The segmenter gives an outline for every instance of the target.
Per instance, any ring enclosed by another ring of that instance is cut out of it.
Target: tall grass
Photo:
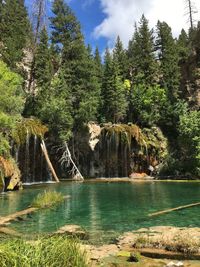
[[[62,194],[55,191],[45,191],[42,193],[38,194],[36,198],[33,200],[32,207],[41,208],[50,207],[57,204],[58,203],[63,201],[64,200],[64,196]]]
[[[0,243],[0,266],[3,267],[88,267],[87,259],[86,254],[83,250],[81,250],[78,244],[75,240],[55,236],[57,237],[53,237],[43,238],[33,242],[28,242],[21,239],[17,239],[8,241],[4,241]]]

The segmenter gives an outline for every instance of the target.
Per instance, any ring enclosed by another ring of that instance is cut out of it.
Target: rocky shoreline
[[[77,225],[67,225],[61,228],[54,234],[58,234],[74,236],[81,240],[81,248],[86,251],[90,262],[92,262],[92,266],[135,266],[134,256],[137,260],[138,255],[140,255],[140,259],[136,266],[163,266],[171,267],[182,266],[195,267],[200,266],[200,228],[180,228],[168,226],[159,226],[147,228],[142,228],[138,230],[125,233],[117,238],[116,242],[112,244],[94,245],[90,245],[89,234]],[[116,265],[112,265],[114,261]],[[131,256],[133,260],[130,261]],[[138,265],[143,264],[145,265]]]

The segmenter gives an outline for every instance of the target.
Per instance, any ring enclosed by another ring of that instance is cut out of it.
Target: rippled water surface
[[[109,234],[113,232],[118,233],[149,226],[162,225],[171,225],[181,227],[185,226],[200,227],[200,206],[195,207],[155,217],[149,218],[148,214],[153,212],[200,201],[200,183],[196,182],[152,182],[138,183],[95,183],[89,182],[81,183],[63,182],[59,184],[50,184],[27,187],[22,191],[0,195],[0,216],[2,216],[27,208],[37,194],[45,190],[55,190],[61,192],[65,195],[71,195],[70,199],[65,200],[65,202],[51,209],[45,209],[28,216],[23,221],[12,223],[11,226],[19,231],[26,233],[41,233],[54,231],[60,227],[67,224],[79,224],[97,237],[99,233]]]

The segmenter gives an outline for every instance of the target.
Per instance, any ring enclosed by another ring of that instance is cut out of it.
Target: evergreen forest
[[[187,175],[194,177],[200,177],[200,21],[191,25],[188,31],[182,29],[178,37],[173,36],[171,27],[164,21],[158,21],[154,28],[150,28],[148,20],[144,14],[134,27],[133,34],[126,49],[118,35],[113,49],[107,48],[103,57],[98,48],[94,49],[85,43],[81,26],[70,6],[63,0],[54,0],[51,5],[51,16],[46,10],[45,0],[34,0],[29,12],[23,0],[0,0],[0,157],[7,159],[13,158],[12,149],[13,142],[17,143],[16,130],[20,123],[27,119],[33,118],[39,123],[48,128],[48,133],[46,137],[50,147],[61,145],[68,141],[70,149],[75,142],[75,154],[77,158],[79,145],[88,122],[93,122],[99,125],[137,125],[138,129],[160,129],[167,143],[167,148],[160,173],[164,175]],[[78,161],[79,166],[85,162]],[[47,130],[43,129],[41,135]]]

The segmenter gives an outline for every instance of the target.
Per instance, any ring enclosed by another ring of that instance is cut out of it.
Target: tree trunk
[[[60,182],[58,177],[57,176],[52,164],[49,158],[49,157],[46,147],[44,140],[42,140],[41,147],[42,150],[44,154],[45,158],[50,170],[51,170],[53,176],[56,182]]]

